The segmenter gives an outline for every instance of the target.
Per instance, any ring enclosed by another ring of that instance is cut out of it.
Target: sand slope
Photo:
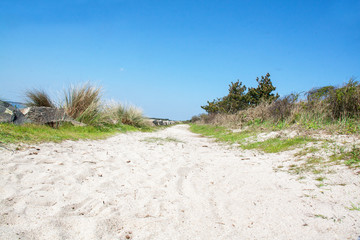
[[[244,151],[219,144],[190,132],[187,125],[178,125],[167,129],[153,133],[138,133],[122,134],[102,141],[68,141],[60,144],[46,143],[13,153],[4,149],[0,149],[0,239],[266,239],[356,239],[360,234],[360,211],[350,211],[351,202],[360,204],[360,178],[344,167],[339,167],[337,174],[333,174],[333,183],[322,188],[316,187],[317,181],[310,179],[299,181],[296,176],[283,171],[274,171],[275,167],[291,158],[290,153],[272,154],[260,154],[253,151]]]

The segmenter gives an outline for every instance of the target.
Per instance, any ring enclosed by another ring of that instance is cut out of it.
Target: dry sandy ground
[[[206,239],[357,239],[360,234],[360,211],[348,210],[352,203],[360,204],[360,177],[344,167],[339,167],[337,173],[332,175],[332,183],[322,187],[317,187],[318,182],[310,178],[301,180],[285,171],[273,171],[281,163],[291,160],[291,153],[271,154],[260,154],[253,151],[245,151],[216,143],[214,141],[189,132],[187,125],[178,125],[158,132],[122,134],[102,141],[67,141],[60,144],[48,143],[35,146],[14,153],[4,149],[0,149],[0,239]]]

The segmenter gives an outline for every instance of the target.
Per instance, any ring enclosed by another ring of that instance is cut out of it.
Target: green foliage
[[[26,101],[25,105],[29,107],[34,107],[32,106],[41,107],[55,107],[55,106],[51,99],[48,95],[44,90],[35,89],[33,90],[29,90],[25,92],[25,101]]]
[[[256,106],[260,104],[262,102],[266,102],[270,103],[274,101],[280,97],[277,93],[276,95],[272,93],[276,88],[273,85],[270,78],[270,74],[268,72],[265,76],[261,76],[261,79],[257,78],[256,79],[258,86],[257,88],[249,88],[247,95],[247,97],[251,106]]]
[[[207,101],[207,105],[201,106],[207,113],[211,114],[222,113],[233,114],[246,109],[250,107],[259,105],[261,103],[266,102],[270,103],[277,99],[280,95],[271,93],[276,89],[272,84],[269,72],[265,76],[261,76],[261,79],[257,78],[256,80],[258,84],[257,88],[249,88],[246,93],[247,87],[238,80],[236,83],[232,82],[229,86],[229,94],[221,98],[215,99],[212,101]]]

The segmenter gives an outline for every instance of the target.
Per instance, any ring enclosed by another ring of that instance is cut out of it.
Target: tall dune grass
[[[104,104],[101,98],[102,96],[102,88],[97,86],[92,85],[89,83],[85,83],[80,85],[70,87],[64,91],[64,99],[63,103],[58,105],[64,108],[68,116],[76,120],[89,125],[97,126],[101,126],[105,124],[110,125],[130,125],[136,127],[144,127],[148,126],[146,119],[141,109],[132,105],[126,105],[114,102]],[[44,90],[36,90],[26,91],[26,106],[36,106],[55,107],[54,103]]]
[[[40,107],[55,107],[55,105],[47,93],[43,90],[38,89],[34,89],[32,90],[28,90],[25,92],[26,100],[25,105],[29,107],[35,106]]]
[[[133,126],[138,127],[143,127],[147,125],[145,118],[141,109],[135,106],[131,105],[126,105],[119,103],[115,102],[111,102],[107,104],[106,104],[102,111],[101,112],[101,121],[106,123],[113,124],[124,124]]]
[[[102,89],[99,87],[93,86],[88,83],[77,86],[73,86],[69,88],[69,89],[65,91],[65,100],[64,107],[67,114],[71,117],[76,120],[87,124],[91,124],[95,123],[99,120],[100,116],[101,94]]]

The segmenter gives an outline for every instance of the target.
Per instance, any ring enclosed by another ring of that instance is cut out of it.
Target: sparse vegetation
[[[256,142],[247,144],[243,144],[242,147],[244,149],[258,149],[263,151],[267,153],[275,153],[283,151],[286,151],[307,143],[315,140],[308,137],[297,137],[293,138],[289,138],[285,139],[277,138],[271,138],[264,141]]]
[[[170,137],[163,138],[157,137],[149,137],[144,139],[141,141],[151,143],[156,143],[160,145],[163,145],[163,143],[171,142],[176,143],[182,143],[182,141],[178,139]]]
[[[294,148],[294,147],[302,145],[306,143],[315,141],[317,140],[307,137],[299,137],[282,139],[280,138],[271,138],[264,141],[259,141],[247,143],[245,139],[256,135],[256,132],[248,130],[243,131],[239,132],[234,132],[225,128],[221,126],[201,125],[192,124],[190,128],[193,132],[201,134],[205,136],[213,137],[220,141],[231,143],[237,143],[244,149],[257,149],[269,153],[274,153],[289,150]]]
[[[288,166],[288,170],[293,174],[312,173],[316,175],[331,172],[328,167],[333,165],[344,164],[352,168],[360,168],[360,148],[354,145],[351,150],[348,143],[338,145],[328,140],[321,140],[316,141],[308,136],[320,130],[333,134],[349,134],[360,135],[360,83],[352,79],[341,87],[329,86],[313,89],[304,94],[292,94],[281,98],[276,94],[271,94],[275,89],[268,75],[260,79],[258,88],[246,88],[240,81],[229,84],[229,95],[213,101],[202,107],[208,113],[192,117],[191,131],[232,143],[238,143],[243,149],[256,149],[270,153],[288,150],[312,142],[319,142],[319,144],[305,146],[303,149],[294,154],[298,163]],[[287,129],[297,130],[299,136],[290,138],[278,137],[260,141],[254,141],[254,137],[260,132],[284,130]],[[227,129],[237,129],[240,133],[235,133]],[[326,154],[321,155],[320,151]],[[263,101],[259,99],[267,99]]]
[[[349,210],[354,211],[360,211],[360,203],[356,205],[357,204],[351,203],[351,207],[348,208]]]

